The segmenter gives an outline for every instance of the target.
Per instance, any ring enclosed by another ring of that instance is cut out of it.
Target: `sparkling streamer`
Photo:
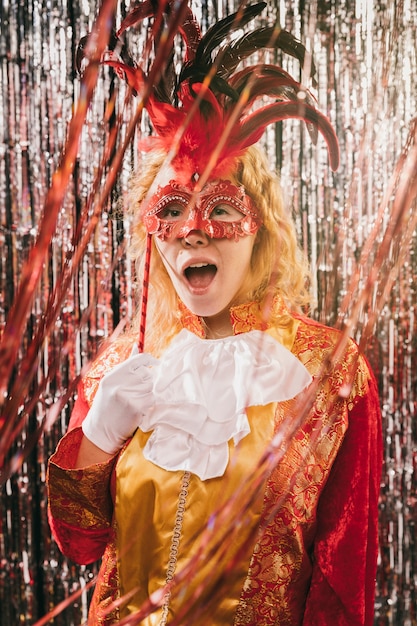
[[[111,112],[108,108],[109,74],[102,74],[81,137],[73,175],[57,216],[57,223],[30,307],[15,301],[29,252],[38,237],[42,211],[80,89],[73,65],[76,43],[91,29],[98,8],[93,0],[75,4],[60,0],[7,0],[0,10],[0,243],[0,327],[2,336],[11,311],[30,313],[18,339],[13,377],[29,352],[33,337],[41,332],[51,293],[58,288],[75,250],[79,250],[79,265],[65,288],[62,303],[55,299],[57,316],[42,347],[28,395],[38,400],[17,402],[17,417],[24,430],[14,441],[12,452],[16,469],[2,486],[0,525],[0,626],[34,622],[54,610],[54,623],[65,625],[84,623],[90,587],[98,567],[78,567],[68,563],[51,540],[46,520],[44,483],[46,462],[67,425],[72,404],[71,385],[102,343],[135,306],[128,265],[123,256],[124,240],[129,235],[129,223],[117,217],[111,180],[103,193],[103,178],[92,196]],[[411,626],[416,623],[417,413],[416,233],[411,227],[416,205],[398,223],[398,232],[389,248],[382,246],[393,217],[393,201],[399,182],[386,194],[416,113],[417,91],[417,63],[415,49],[417,6],[409,0],[380,2],[364,0],[312,4],[283,0],[268,4],[267,13],[310,45],[317,69],[317,96],[320,109],[329,115],[337,129],[341,147],[342,165],[335,175],[328,170],[325,145],[312,146],[300,123],[294,122],[269,130],[264,139],[271,163],[280,168],[284,193],[300,232],[300,240],[313,265],[314,318],[333,325],[351,323],[350,332],[364,344],[379,380],[385,440],[385,462],[380,511],[381,548],[377,582],[376,624]],[[117,196],[124,196],[138,157],[132,138],[135,132],[149,133],[146,117],[128,127],[137,112],[134,105],[125,105],[123,92],[114,96],[124,113],[120,123],[126,138],[125,163],[115,163],[120,172],[116,186]],[[192,2],[204,28],[237,8],[237,2]],[[44,422],[48,409],[62,404],[59,417],[27,456],[22,452]],[[81,254],[82,224],[96,213],[96,222]],[[143,48],[147,38],[139,31],[130,43]],[[374,287],[363,296],[371,272],[375,273]],[[298,68],[290,60],[286,69],[295,74]],[[230,516],[242,510],[232,502]],[[117,22],[126,7],[122,4],[115,17]]]

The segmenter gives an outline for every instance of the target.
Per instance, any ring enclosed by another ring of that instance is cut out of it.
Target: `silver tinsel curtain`
[[[117,147],[111,144],[113,129],[118,128],[121,143],[134,113],[134,103],[125,105],[123,87],[105,69],[100,73],[65,188],[61,156],[67,140],[76,137],[71,121],[77,103],[84,98],[75,69],[75,51],[80,38],[91,30],[99,8],[94,0],[2,0],[0,11],[0,361],[2,416],[0,423],[1,503],[0,524],[0,626],[39,624],[82,625],[96,567],[77,567],[62,557],[51,537],[46,518],[45,478],[46,462],[67,426],[78,375],[97,352],[103,340],[128,319],[134,307],[134,279],[124,251],[130,228],[121,209],[130,173],[136,162],[135,138],[127,147],[118,176],[105,194],[108,165]],[[416,222],[417,10],[416,0],[312,0],[276,0],[267,3],[267,22],[276,21],[302,40],[312,52],[317,69],[315,93],[321,110],[331,118],[341,143],[341,165],[337,173],[330,172],[324,143],[313,146],[301,123],[291,121],[268,130],[263,140],[272,164],[280,173],[286,200],[294,214],[302,243],[309,256],[313,272],[314,317],[330,325],[348,327],[372,363],[380,385],[385,447],[385,463],[381,488],[380,519],[381,546],[377,582],[375,625],[417,625],[417,404],[417,293]],[[204,29],[237,8],[237,0],[194,0],[190,3]],[[140,51],[144,44],[145,33],[134,33],[130,46]],[[295,61],[282,61],[294,76],[303,78]],[[113,13],[117,23],[129,7],[120,3]],[[136,129],[136,135],[150,132],[145,116]],[[31,281],[37,270],[39,278],[35,286]]]

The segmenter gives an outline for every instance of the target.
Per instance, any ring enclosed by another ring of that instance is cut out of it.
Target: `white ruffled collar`
[[[235,445],[251,431],[245,408],[290,399],[302,391],[311,381],[311,376],[299,360],[288,350],[269,335],[257,330],[216,340],[201,339],[184,328],[152,368],[153,385],[152,404],[140,420],[139,427],[143,432],[153,431],[143,450],[145,458],[168,471],[181,470],[193,472],[202,480],[222,476],[226,469],[229,457],[228,441],[233,439]]]

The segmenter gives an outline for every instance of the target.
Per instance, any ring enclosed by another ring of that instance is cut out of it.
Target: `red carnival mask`
[[[227,180],[219,180],[207,183],[201,191],[197,193],[189,186],[181,185],[172,180],[168,185],[159,188],[146,207],[143,218],[144,223],[148,233],[154,235],[163,240],[171,237],[180,238],[186,237],[192,230],[201,230],[212,238],[220,239],[225,238],[230,239],[253,234],[257,232],[262,222],[252,201],[242,186],[238,186]],[[227,214],[227,207],[234,209],[229,215],[229,220]],[[238,219],[234,219],[236,211],[242,216]]]

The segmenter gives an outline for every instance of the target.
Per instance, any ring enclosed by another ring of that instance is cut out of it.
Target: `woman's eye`
[[[159,212],[158,217],[165,220],[174,221],[181,219],[184,213],[184,207],[180,205],[168,205]]]
[[[212,210],[211,215],[211,217],[217,217],[225,215],[228,215],[228,213],[226,209],[222,207],[216,207]]]
[[[229,205],[225,204],[216,205],[212,210],[210,214],[210,219],[225,221],[237,221],[243,218],[244,216],[240,211]]]

